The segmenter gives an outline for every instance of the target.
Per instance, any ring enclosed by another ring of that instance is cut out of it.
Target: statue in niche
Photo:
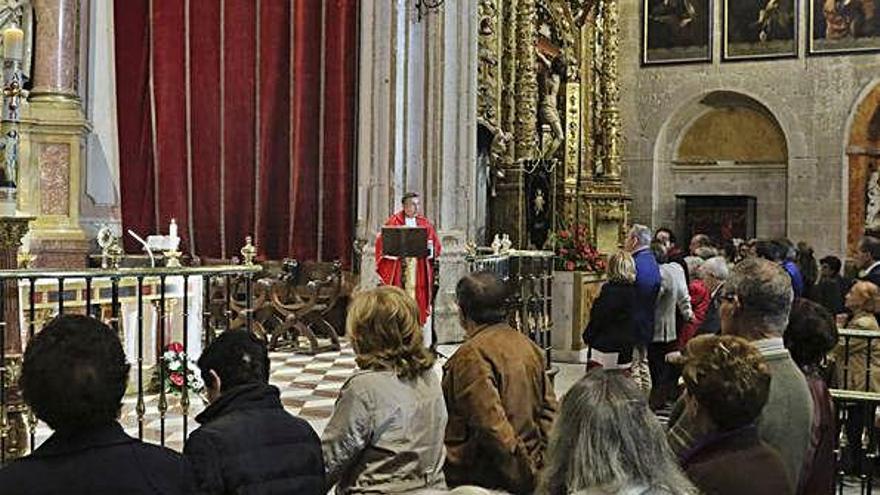
[[[543,71],[541,99],[539,105],[539,123],[550,126],[552,138],[549,143],[542,143],[543,147],[542,154],[543,158],[548,159],[552,158],[565,140],[562,122],[558,106],[558,97],[563,77],[566,71],[566,61],[562,53],[550,60],[538,50],[537,56],[546,69]]]
[[[3,179],[0,183],[2,183],[8,187],[16,187],[17,175],[16,173],[18,157],[18,140],[17,131],[13,129],[5,133],[3,146],[4,154],[4,162]]]
[[[538,189],[534,200],[534,204],[535,216],[543,214],[545,205],[545,200],[542,189]]]
[[[870,174],[866,186],[866,203],[865,226],[865,230],[877,230],[880,226],[880,218],[877,217],[880,215],[880,168],[875,165]]]

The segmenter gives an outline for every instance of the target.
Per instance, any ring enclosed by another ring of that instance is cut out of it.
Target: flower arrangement
[[[577,271],[600,272],[605,271],[605,261],[596,249],[589,241],[589,228],[583,224],[575,224],[573,228],[564,226],[557,231],[551,232],[548,241],[556,255],[557,269],[567,271]]]
[[[187,358],[183,345],[179,342],[172,342],[166,346],[165,351],[161,356],[160,365],[164,371],[164,382],[159,386],[159,369],[157,368],[153,376],[153,386],[158,391],[161,387],[167,393],[182,394],[185,383],[190,393],[198,394],[203,390],[205,385],[198,367],[193,361]]]

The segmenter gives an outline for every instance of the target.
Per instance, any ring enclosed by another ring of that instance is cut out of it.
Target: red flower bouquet
[[[185,385],[189,392],[197,394],[203,390],[205,385],[201,377],[200,371],[194,362],[187,357],[183,345],[179,342],[172,342],[166,346],[165,350],[160,359],[160,366],[163,372],[163,379],[160,386],[159,366],[153,374],[153,389],[157,392],[162,388],[167,393],[182,394]]]
[[[566,226],[550,234],[548,241],[556,255],[557,270],[574,271],[601,272],[605,270],[605,262],[597,250],[589,241],[589,230],[585,224],[579,224],[572,226]]]

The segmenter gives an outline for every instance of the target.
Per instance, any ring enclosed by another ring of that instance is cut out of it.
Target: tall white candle
[[[4,44],[3,57],[6,59],[12,59],[19,60],[23,59],[24,39],[24,34],[22,30],[16,26],[12,25],[3,31],[3,46]]]
[[[178,227],[176,221],[176,219],[172,218],[170,223],[169,230],[169,237],[173,238],[177,238],[178,236]]]

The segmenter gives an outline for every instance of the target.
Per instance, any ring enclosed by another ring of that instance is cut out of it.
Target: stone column
[[[398,30],[398,1],[368,2],[359,3],[360,28],[359,33],[359,68],[357,146],[357,207],[356,238],[365,244],[362,254],[360,270],[360,287],[365,288],[375,287],[379,283],[375,261],[375,238],[384,220],[390,215],[395,204],[395,164],[394,153],[396,108],[402,98],[396,94],[395,71]]]
[[[358,140],[358,207],[357,238],[367,242],[361,267],[361,288],[374,287],[378,281],[375,271],[375,237],[385,219],[399,207],[399,200],[406,188],[421,191],[425,213],[434,223],[443,245],[443,253],[440,259],[440,291],[435,302],[435,324],[440,343],[461,340],[463,333],[458,324],[453,299],[455,285],[465,270],[464,244],[475,235],[477,215],[475,199],[476,181],[476,2],[445,2],[441,8],[417,14],[415,0],[396,0],[384,2],[362,2],[360,8],[360,29]]]
[[[77,98],[78,45],[77,37],[79,18],[79,0],[34,0],[34,8],[36,16],[36,28],[32,96],[52,95]]]
[[[80,0],[34,0],[37,30],[34,57],[34,88],[27,103],[22,109],[20,160],[23,180],[19,194],[19,210],[36,218],[24,246],[33,256],[32,267],[73,268],[83,267],[88,246],[84,232],[79,223],[83,139],[90,128],[84,118],[77,87],[79,56],[78,28]]]
[[[439,205],[438,228],[444,248],[440,273],[440,290],[435,301],[435,327],[440,343],[463,341],[464,333],[459,324],[457,307],[455,303],[455,287],[459,279],[467,273],[465,246],[468,241],[475,240],[477,225],[486,223],[478,218],[486,215],[486,211],[477,211],[477,144],[476,140],[477,116],[477,52],[478,30],[477,1],[445,2],[442,17],[442,28],[434,32],[428,42],[439,50],[438,62],[443,65],[431,68],[430,72],[437,81],[427,88],[434,91],[440,100],[438,113],[426,130],[429,136],[435,136],[432,146],[439,151],[435,160],[428,162],[432,176],[436,177],[435,203]]]

